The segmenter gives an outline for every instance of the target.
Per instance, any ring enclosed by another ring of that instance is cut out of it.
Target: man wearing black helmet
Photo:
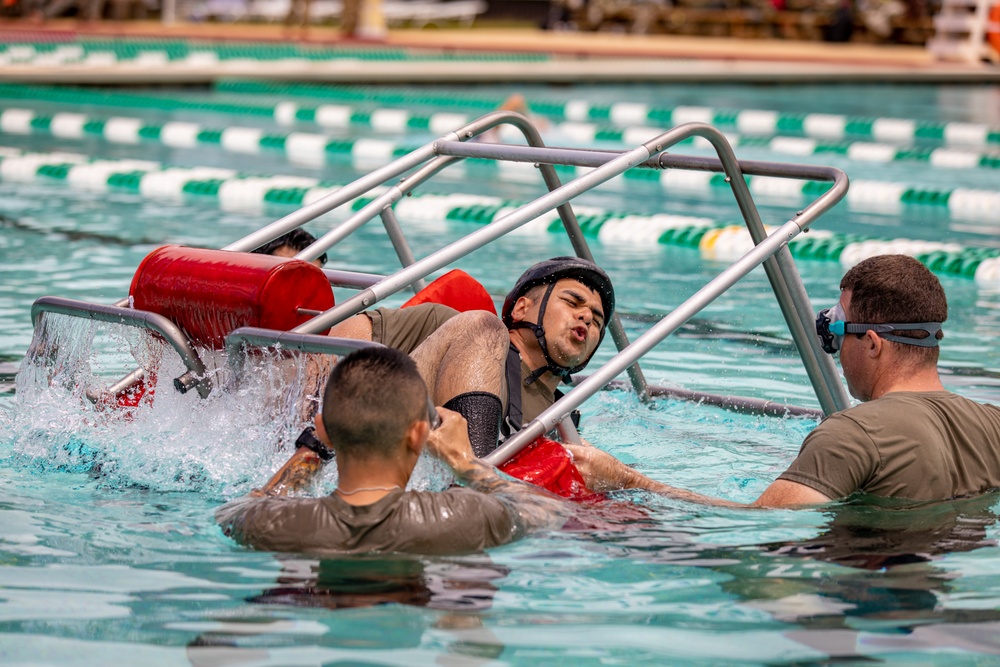
[[[412,354],[437,404],[461,413],[469,422],[470,435],[476,456],[486,456],[501,441],[555,402],[558,384],[586,366],[602,340],[615,305],[614,289],[608,275],[593,263],[577,257],[556,257],[537,263],[524,272],[504,301],[501,320],[484,311],[459,312],[439,304],[424,304],[404,309],[381,308],[360,314],[333,328],[329,335],[372,340]]]

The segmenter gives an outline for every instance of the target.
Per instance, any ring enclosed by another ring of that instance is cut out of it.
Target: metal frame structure
[[[813,330],[812,309],[787,244],[845,196],[849,183],[845,172],[830,167],[738,160],[721,131],[702,123],[690,123],[673,128],[629,151],[604,151],[545,147],[534,125],[516,112],[490,113],[362,177],[340,189],[223,248],[232,251],[250,251],[393,180],[400,180],[295,256],[307,261],[318,257],[377,216],[384,225],[403,268],[388,276],[325,270],[331,283],[358,288],[360,292],[287,333],[247,327],[232,332],[225,343],[232,362],[246,345],[338,354],[369,344],[315,335],[408,287],[418,292],[427,276],[546,213],[556,210],[578,257],[594,259],[569,202],[577,196],[633,168],[684,169],[725,173],[755,247],[630,344],[617,314],[608,325],[619,353],[487,457],[488,462],[500,465],[541,435],[557,427],[566,439],[579,438],[565,418],[595,392],[616,382],[615,377],[627,370],[631,386],[642,399],[666,393],[727,406],[755,407],[766,413],[775,411],[773,403],[736,397],[720,397],[648,386],[638,365],[639,359],[758,265],[763,265],[824,414],[848,407],[849,401],[831,357],[821,351]],[[549,192],[417,261],[391,207],[442,170],[466,157],[535,163]],[[156,330],[179,352],[188,370],[173,383],[182,392],[194,387],[205,397],[211,389],[197,353],[175,325],[157,315],[115,306],[104,306],[45,297],[32,306],[35,322],[42,312],[54,312]],[[746,174],[832,182],[832,187],[768,236],[746,184]],[[467,141],[501,124],[509,124],[522,133],[528,145],[497,144]],[[715,158],[667,154],[665,150],[694,135],[706,139],[718,154]],[[557,164],[592,168],[564,185],[554,170]],[[141,369],[120,380],[110,390],[120,391],[141,378]]]

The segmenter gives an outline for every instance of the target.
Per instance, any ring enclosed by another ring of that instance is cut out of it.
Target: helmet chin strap
[[[546,372],[551,372],[564,380],[569,380],[570,374],[579,368],[568,368],[557,364],[551,357],[547,348],[544,329],[542,325],[549,298],[556,284],[551,282],[547,288],[540,303],[538,319],[537,323],[522,321],[512,323],[510,329],[523,328],[530,329],[535,336],[547,365],[534,370],[524,381],[526,385],[530,385],[540,378]]]

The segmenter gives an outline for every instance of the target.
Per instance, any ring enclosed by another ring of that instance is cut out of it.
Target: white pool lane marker
[[[127,190],[152,198],[212,200],[225,210],[262,212],[269,207],[301,207],[336,191],[340,186],[301,176],[246,176],[227,169],[203,167],[179,168],[142,160],[97,160],[75,153],[31,153],[0,147],[0,179],[18,181],[62,180],[73,188],[90,191]],[[717,261],[732,261],[750,250],[753,245],[745,226],[703,217],[664,214],[646,215],[608,211],[594,207],[574,206],[583,231],[601,243],[642,245],[661,244],[697,249],[705,258]],[[934,272],[971,278],[981,283],[1000,284],[1000,250],[918,240],[865,238],[813,229],[790,242],[789,249],[796,258],[833,261],[849,266],[871,256],[890,253],[908,254],[923,260]],[[425,194],[402,199],[395,208],[401,220],[432,227],[455,223],[487,224],[515,210],[521,204],[486,195],[454,194],[444,195]],[[550,211],[520,228],[518,234],[563,233],[557,214]]]
[[[80,139],[90,136],[103,138],[112,143],[131,144],[150,142],[177,148],[215,147],[234,153],[255,154],[271,151],[283,152],[290,162],[315,168],[334,161],[349,161],[352,166],[363,171],[377,168],[415,148],[413,144],[374,138],[344,140],[311,133],[268,133],[259,128],[229,127],[222,129],[206,128],[196,123],[170,122],[161,125],[144,123],[140,119],[128,117],[95,118],[76,113],[59,113],[48,116],[23,108],[7,108],[0,112],[0,132],[18,135],[47,133],[61,138]],[[857,210],[899,210],[908,205],[945,206],[952,216],[968,219],[1000,220],[1000,192],[959,188],[954,190],[911,187],[903,184],[856,180],[847,196],[848,205]],[[659,174],[659,186],[666,191],[702,192],[729,187],[723,175],[667,169]],[[749,177],[748,182],[754,195],[775,199],[794,200],[818,194],[816,183],[764,177]],[[531,164],[468,161],[474,164],[491,165],[512,180],[537,180]],[[811,140],[769,139],[776,149],[801,154],[807,151],[822,152]],[[943,154],[939,149],[928,154],[927,160],[965,164],[953,150]],[[642,170],[630,170],[624,174],[624,180],[651,180],[649,173]],[[734,145],[751,146],[757,141],[732,137]],[[467,163],[463,162],[448,169],[450,174],[461,174]],[[1000,167],[1000,158],[982,158]],[[565,173],[580,173],[580,170],[568,169]],[[705,141],[699,138],[694,140],[695,145]]]

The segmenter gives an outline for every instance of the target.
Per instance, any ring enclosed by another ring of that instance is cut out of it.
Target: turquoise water
[[[853,503],[819,511],[746,512],[702,507],[636,493],[615,498],[645,508],[642,518],[614,510],[581,514],[569,527],[479,555],[442,559],[311,560],[246,551],[224,538],[211,521],[214,506],[263,482],[288,454],[274,443],[296,424],[268,419],[281,378],[267,371],[244,395],[200,399],[164,392],[152,407],[128,420],[87,409],[70,377],[110,378],[130,365],[123,348],[153,354],[139,338],[79,324],[63,328],[57,382],[5,384],[0,403],[0,649],[3,665],[621,664],[820,665],[874,660],[892,664],[991,664],[999,659],[1000,575],[995,496],[914,508]],[[0,181],[0,360],[8,369],[19,364],[31,341],[30,304],[47,293],[109,304],[124,295],[140,258],[162,242],[223,246],[288,211],[278,206],[252,212],[225,210],[209,199],[166,202],[128,191],[89,192],[56,180]],[[627,393],[607,392],[584,404],[585,436],[658,480],[734,500],[751,501],[785,468],[814,421],[738,415],[699,405],[664,400],[646,408]],[[762,273],[758,270],[649,355],[643,365],[652,382],[811,406],[816,404]],[[921,88],[663,87],[528,89],[528,97],[609,99],[877,116],[1000,124],[999,90],[992,87]],[[725,267],[690,248],[592,241],[596,257],[615,279],[627,329],[633,338]],[[1000,401],[1000,354],[995,344],[1000,288],[965,278],[943,277],[952,307],[941,361],[946,386],[981,400]],[[195,150],[4,135],[0,145],[39,151],[79,151],[95,157],[151,159],[182,166],[223,166],[254,174],[300,174],[343,183],[356,173],[345,161],[319,169],[289,163],[278,153],[242,156],[205,148]],[[969,247],[994,246],[995,223],[952,219],[945,208],[902,208],[890,213],[856,212],[842,205],[815,224],[833,232],[955,241]],[[569,251],[568,240],[553,234],[512,236],[459,262],[499,298],[529,261]],[[585,202],[607,208],[737,219],[735,205],[721,194],[677,196],[638,183],[593,193]],[[843,166],[853,178],[996,190],[997,173],[895,164],[875,166],[823,154],[809,160]],[[386,272],[396,264],[384,232],[370,225],[330,253],[332,265]],[[514,200],[538,196],[538,185],[474,176],[446,179],[427,191],[493,194]],[[471,230],[469,224],[401,220],[418,257]],[[842,269],[837,261],[799,261],[804,281],[817,308],[834,302]],[[787,220],[796,203],[760,202],[765,222]],[[243,118],[203,114],[183,118],[217,126],[248,124]],[[415,483],[428,489],[442,483],[439,471],[425,463]],[[184,91],[186,95],[222,100],[221,93]],[[417,144],[430,137],[415,131],[402,138]],[[758,148],[744,157],[781,159]],[[128,114],[163,120],[164,115],[140,110]],[[608,343],[597,360],[612,356]]]

